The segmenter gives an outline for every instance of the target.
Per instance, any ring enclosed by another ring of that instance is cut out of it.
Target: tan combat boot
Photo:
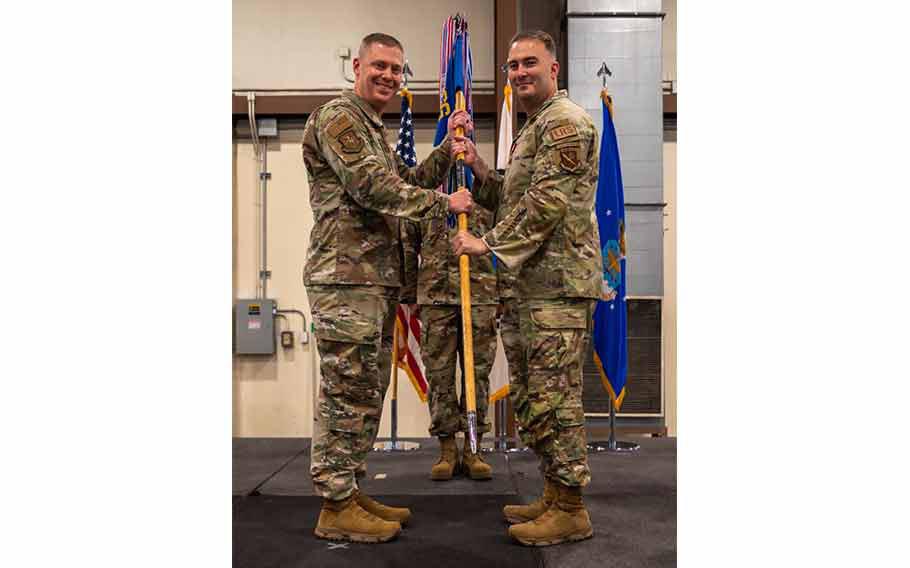
[[[431,480],[451,480],[458,462],[458,450],[454,436],[451,437],[440,437],[439,440],[441,451],[441,457],[431,469]]]
[[[385,542],[393,539],[399,534],[401,527],[398,522],[384,520],[366,511],[360,506],[353,495],[345,499],[338,501],[325,499],[314,533],[317,537],[332,540],[343,540],[356,542],[373,543]]]
[[[537,518],[549,509],[557,497],[557,485],[548,478],[545,477],[543,495],[529,505],[508,505],[503,508],[503,512],[506,519],[510,524],[517,524],[527,522]]]
[[[380,503],[363,493],[358,488],[354,494],[355,500],[359,506],[368,512],[384,520],[397,522],[404,526],[411,516],[411,512],[408,508],[392,507]]]
[[[473,480],[487,480],[492,478],[492,469],[490,465],[483,461],[480,453],[471,453],[470,446],[470,441],[466,435],[464,442],[464,447],[462,455],[462,472]],[[478,435],[477,443],[479,449],[482,436]]]
[[[511,526],[508,531],[510,535],[524,545],[533,546],[547,546],[569,541],[577,541],[593,537],[593,529],[591,525],[589,515],[582,502],[581,487],[569,487],[557,484],[557,498],[551,507],[539,517],[531,521]]]

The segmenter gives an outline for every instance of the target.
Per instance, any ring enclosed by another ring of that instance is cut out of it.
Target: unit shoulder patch
[[[323,131],[328,139],[324,140],[332,150],[344,163],[349,165],[361,159],[366,153],[366,141],[363,135],[356,127],[355,121],[346,111],[340,111],[325,124]]]
[[[577,170],[581,164],[580,149],[576,146],[565,146],[557,148],[559,163],[560,167],[568,171],[573,172]]]
[[[340,134],[353,127],[354,126],[353,122],[347,114],[343,112],[341,112],[328,123],[326,131],[329,136],[333,138],[338,138]]]
[[[357,132],[352,129],[350,129],[338,136],[337,139],[341,146],[341,150],[345,153],[350,154],[359,154],[363,149],[365,144],[363,139]]]

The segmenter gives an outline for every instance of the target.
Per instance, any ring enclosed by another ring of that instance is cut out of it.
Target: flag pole
[[[610,410],[609,419],[609,425],[610,429],[609,438],[606,442],[600,441],[595,441],[587,443],[587,450],[595,452],[607,451],[613,453],[625,453],[634,452],[640,449],[640,445],[634,442],[620,441],[616,441],[616,416],[618,400],[616,398],[612,389],[608,389]],[[606,82],[608,76],[612,76],[612,73],[605,63],[607,62],[603,62],[597,73],[597,75],[602,77],[603,87],[600,96],[611,117],[613,116],[612,99],[608,92]],[[606,372],[605,367],[602,372]],[[609,383],[608,380],[605,385]]]
[[[494,410],[496,419],[495,422],[495,435],[494,442],[487,447],[483,447],[481,451],[487,453],[493,452],[500,453],[528,452],[530,448],[521,445],[514,439],[509,436],[507,424],[507,397],[502,397],[495,401]],[[497,334],[499,334],[501,329],[501,316],[497,316],[496,321],[496,326]]]
[[[512,123],[512,92],[507,76],[507,69],[503,69],[503,74],[506,78],[504,82],[503,93],[503,102],[500,108],[500,114],[497,151],[497,158],[496,169],[507,169],[507,153],[512,141],[511,127]],[[526,451],[530,448],[520,446],[517,441],[509,437],[507,423],[507,402],[505,398],[501,398],[495,401],[495,442],[488,447],[484,447],[482,451],[487,452],[508,453]],[[496,319],[497,335],[500,335],[502,316],[500,312]],[[494,271],[496,268],[496,261],[494,257]]]
[[[398,379],[399,371],[398,367],[399,355],[398,341],[399,337],[397,326],[397,307],[395,319],[396,318],[393,336],[393,364],[392,387],[390,407],[391,413],[391,442],[393,446],[397,446],[397,401]]]
[[[470,282],[470,266],[468,254],[462,254],[459,259],[460,273],[460,292],[462,312],[462,329],[465,378],[465,394],[468,429],[467,433],[472,453],[477,453],[477,422],[473,346],[471,311]],[[456,157],[456,173],[458,190],[466,189],[464,162],[464,153],[459,153]],[[467,217],[466,213],[459,213],[457,219],[459,232],[468,232]],[[456,110],[466,110],[464,93],[460,89],[456,94]],[[456,135],[464,137],[464,129],[456,126]]]
[[[610,430],[608,441],[591,441],[586,444],[588,452],[601,452],[606,451],[610,453],[629,453],[638,451],[641,447],[638,443],[626,441],[616,440],[615,430],[616,414],[616,409],[615,407],[616,401],[611,395],[609,404],[610,404],[609,424]]]
[[[526,452],[531,449],[521,445],[514,439],[509,437],[506,423],[507,417],[506,399],[500,399],[496,401],[494,406],[496,419],[494,442],[488,446],[485,443],[481,451],[485,453],[505,453]]]
[[[395,324],[393,333],[392,364],[392,372],[390,410],[391,420],[391,439],[388,441],[376,441],[373,446],[373,451],[388,452],[395,452],[416,450],[420,448],[420,444],[417,442],[398,440],[397,432],[398,420],[398,407],[397,403],[399,355],[398,340],[399,342],[398,317],[398,312],[396,307]]]

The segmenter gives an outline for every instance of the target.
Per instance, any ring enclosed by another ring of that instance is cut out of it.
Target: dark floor
[[[628,438],[641,444],[641,450],[633,454],[589,453],[592,480],[584,492],[596,536],[586,541],[543,548],[527,548],[510,541],[500,511],[504,504],[532,501],[542,489],[535,456],[529,452],[484,454],[494,469],[494,480],[478,483],[461,477],[448,482],[432,482],[428,473],[438,454],[437,441],[423,438],[419,451],[393,453],[372,453],[368,459],[368,475],[361,483],[362,490],[390,504],[410,507],[414,518],[394,542],[378,545],[329,543],[312,536],[321,502],[314,494],[309,475],[309,439],[233,439],[233,564],[235,568],[310,566],[406,566],[429,563],[435,568],[450,566],[549,566],[657,567],[676,566],[676,438]]]

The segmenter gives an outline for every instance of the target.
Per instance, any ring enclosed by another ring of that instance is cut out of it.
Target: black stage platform
[[[361,483],[362,490],[392,505],[410,506],[413,518],[394,542],[376,545],[336,543],[317,539],[312,535],[321,502],[314,494],[309,475],[309,439],[277,438],[264,439],[234,438],[233,451],[233,567],[239,568],[318,566],[410,566],[426,564],[433,567],[534,566],[662,567],[676,565],[676,438],[628,437],[622,438],[641,443],[641,451],[630,454],[590,453],[589,458],[593,478],[585,492],[585,499],[596,535],[584,542],[540,548],[523,547],[509,539],[500,510],[504,504],[532,502],[542,487],[535,456],[529,452],[484,454],[494,469],[494,480],[477,482],[460,477],[448,482],[432,482],[428,473],[438,454],[436,439],[420,439],[421,449],[409,452],[389,453],[374,452],[368,457],[368,475]]]

